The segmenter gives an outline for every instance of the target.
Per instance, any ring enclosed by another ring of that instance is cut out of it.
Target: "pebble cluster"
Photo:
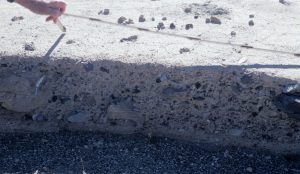
[[[188,7],[184,8],[183,11],[186,15],[192,15],[192,16],[195,20],[199,20],[203,19],[203,14],[211,16],[204,19],[204,23],[209,24],[217,25],[221,25],[222,24],[222,20],[221,19],[223,15],[227,15],[230,13],[229,10],[218,7],[209,3],[208,3],[201,4],[193,4]],[[174,21],[170,21],[172,22],[168,24],[167,25],[168,19],[167,17],[163,17],[160,19],[162,20],[157,23],[155,28],[159,31],[167,29],[173,30],[178,29],[179,29],[183,26],[178,27]],[[154,22],[156,18],[148,16],[150,17],[148,17],[142,14],[141,14],[138,19],[139,24],[140,23],[149,22]],[[121,16],[117,21],[118,24],[123,24],[125,25],[130,24],[134,24],[134,20]],[[251,27],[255,26],[254,25],[254,19],[255,15],[253,14],[249,14],[250,21],[249,19],[248,24]],[[190,30],[194,29],[194,24],[192,23],[187,23],[189,24],[185,24],[183,28],[186,30]],[[119,41],[121,42],[128,41],[136,41],[138,37],[134,38],[136,37],[132,38],[123,38]],[[101,15],[108,15],[110,11],[109,9],[105,9],[100,11],[98,14]],[[228,34],[230,35],[228,36],[234,37],[238,34],[234,31]],[[188,51],[183,51],[182,49],[178,51],[181,54],[185,52],[190,52]],[[194,22],[198,23],[200,22],[196,21]],[[279,2],[282,3],[284,2]],[[201,12],[198,11],[200,10]]]

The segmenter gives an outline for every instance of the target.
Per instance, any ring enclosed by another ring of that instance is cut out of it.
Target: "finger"
[[[46,22],[48,22],[54,19],[52,18],[54,17],[50,16],[46,18]]]
[[[58,20],[58,18],[53,18],[53,22],[56,24]]]
[[[50,16],[46,18],[46,22],[53,21],[55,23],[57,23],[58,19],[58,18],[51,16]]]

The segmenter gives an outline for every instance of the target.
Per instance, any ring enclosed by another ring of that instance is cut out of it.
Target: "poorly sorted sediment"
[[[224,143],[264,147],[270,149],[298,151],[300,142],[299,135],[300,122],[296,119],[299,115],[298,111],[292,113],[293,117],[288,109],[291,105],[277,105],[284,100],[283,95],[297,94],[295,86],[287,87],[283,92],[283,87],[293,82],[287,79],[271,77],[261,73],[249,73],[240,68],[227,68],[222,66],[213,68],[205,67],[178,67],[170,68],[158,65],[144,64],[128,64],[105,60],[82,62],[70,59],[57,59],[46,63],[38,58],[1,57],[0,74],[0,116],[2,130],[13,130],[56,131],[63,129],[76,130],[86,130],[105,131],[121,133],[131,133],[138,132],[142,133],[168,136],[197,141],[201,140],[218,143]],[[37,83],[42,77],[46,77],[39,87],[38,93],[35,93]]]

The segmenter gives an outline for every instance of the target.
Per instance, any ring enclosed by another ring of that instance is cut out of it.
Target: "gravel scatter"
[[[22,16],[15,16],[10,20],[13,22],[23,20],[25,18]]]
[[[152,137],[151,139],[141,135],[117,135],[97,133],[59,132],[61,133],[37,133],[33,134],[11,133],[0,133],[0,173],[33,173],[38,170],[41,173],[83,173],[83,167],[85,173],[89,174],[98,173],[129,173],[133,174],[172,173],[190,174],[203,173],[262,173],[266,174],[281,173],[292,173],[298,170],[300,166],[297,160],[278,155],[254,151],[250,149],[233,147],[218,147],[214,145],[206,144],[196,144],[165,138]]]

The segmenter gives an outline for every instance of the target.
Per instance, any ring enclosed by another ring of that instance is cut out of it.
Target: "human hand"
[[[48,18],[47,16],[46,21],[52,21],[55,23],[56,23],[59,17],[65,12],[66,8],[66,3],[65,3],[61,1],[54,1],[56,0],[45,2],[47,1],[41,0],[16,0],[15,2],[23,6],[33,12],[37,14],[44,15],[48,15]]]

